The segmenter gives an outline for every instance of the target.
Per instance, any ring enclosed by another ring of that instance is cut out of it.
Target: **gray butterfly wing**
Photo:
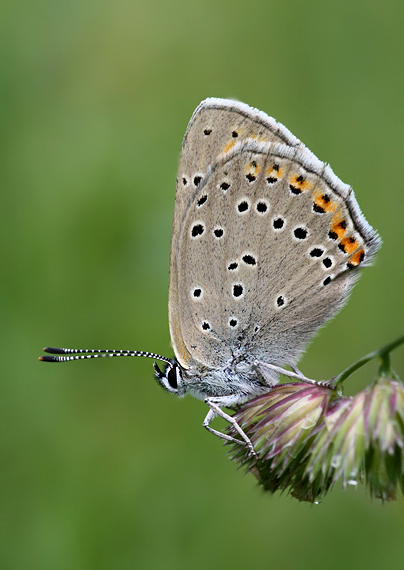
[[[302,143],[282,125],[264,113],[239,102],[214,98],[209,98],[202,102],[195,111],[189,123],[183,142],[177,181],[177,188],[172,233],[170,268],[169,313],[170,331],[175,353],[181,365],[186,368],[190,366],[193,360],[183,341],[179,315],[180,311],[178,295],[178,272],[179,238],[185,215],[201,184],[204,184],[209,167],[216,162],[220,155],[229,151],[239,142],[248,138],[267,142],[276,141],[292,147],[303,147]]]
[[[263,142],[280,142],[292,147],[304,146],[288,129],[261,111],[239,102],[216,98],[209,98],[202,102],[195,111],[188,125],[183,142],[177,181],[177,186],[173,227],[173,234],[178,235],[178,229],[182,221],[190,199],[206,176],[209,166],[215,163],[220,155],[227,152],[239,142],[248,138]]]
[[[230,361],[245,360],[251,363],[256,359],[279,365],[292,364],[313,335],[343,304],[357,278],[359,267],[372,259],[381,242],[361,213],[350,187],[342,183],[325,164],[316,159],[303,145],[290,146],[280,143],[245,139],[221,154],[189,198],[178,230],[173,236],[172,250],[176,252],[175,262],[171,267],[171,277],[176,285],[176,320],[182,344],[189,357],[189,365],[197,363],[213,369],[223,367]]]

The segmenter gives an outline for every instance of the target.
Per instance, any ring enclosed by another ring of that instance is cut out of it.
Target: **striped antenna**
[[[122,357],[126,356],[139,357],[146,357],[162,361],[170,365],[171,361],[169,358],[153,353],[142,351],[114,350],[77,349],[45,347],[43,351],[53,355],[72,355],[70,356],[51,356],[47,355],[39,357],[39,361],[52,362],[66,362],[76,360],[109,357]]]

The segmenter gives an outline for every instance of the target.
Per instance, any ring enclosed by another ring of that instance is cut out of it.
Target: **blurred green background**
[[[362,355],[403,334],[403,136],[403,39],[404,5],[401,1],[241,0],[164,1],[46,0],[4,1],[0,15],[1,148],[1,271],[0,569],[178,569],[285,567],[308,569],[373,568],[402,569],[404,553],[404,501],[383,505],[371,501],[363,488],[344,491],[336,487],[318,507],[300,503],[289,497],[266,495],[227,458],[220,442],[201,428],[206,406],[191,398],[179,400],[163,392],[154,382],[149,359],[107,360],[48,366],[36,361],[44,345],[98,348],[136,348],[171,355],[167,318],[167,299],[170,235],[178,157],[185,128],[196,105],[207,96],[234,97],[259,108],[281,121],[321,159],[329,162],[338,176],[353,186],[366,218],[379,230],[385,243],[373,268],[366,269],[347,306],[316,338],[300,365],[312,378],[330,378]],[[372,378],[376,366],[370,364],[348,382],[348,394],[363,388]],[[394,353],[394,368],[404,377],[404,350]]]

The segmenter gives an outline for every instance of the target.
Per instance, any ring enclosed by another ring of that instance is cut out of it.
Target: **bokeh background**
[[[404,4],[399,1],[241,0],[148,0],[68,0],[3,1],[0,20],[1,144],[1,223],[0,536],[0,569],[184,569],[270,567],[313,569],[368,568],[402,569],[404,554],[404,500],[384,505],[370,499],[363,488],[343,491],[337,486],[320,505],[300,504],[290,497],[264,495],[251,475],[247,476],[226,458],[221,443],[201,428],[206,406],[190,397],[180,401],[162,391],[153,380],[151,360],[109,360],[53,365],[36,362],[43,346],[135,348],[171,355],[167,318],[167,300],[170,234],[178,159],[183,133],[196,105],[207,96],[233,97],[259,108],[281,121],[321,159],[329,162],[338,176],[353,186],[366,218],[379,230],[385,243],[374,266],[366,270],[345,309],[321,332],[300,363],[304,372],[315,379],[330,378],[355,360],[403,333],[403,117]],[[376,369],[371,363],[347,383],[347,393],[354,393],[369,383]],[[404,377],[404,350],[398,349],[394,355],[395,370]]]

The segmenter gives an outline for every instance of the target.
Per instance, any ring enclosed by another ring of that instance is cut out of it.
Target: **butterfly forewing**
[[[185,214],[199,189],[204,184],[209,169],[218,159],[220,155],[229,151],[239,142],[247,138],[252,138],[258,141],[277,141],[292,147],[304,146],[285,127],[264,113],[238,102],[214,98],[210,98],[202,102],[195,111],[189,123],[183,142],[177,181],[177,188],[172,233],[170,268],[169,315],[171,337],[177,358],[184,367],[188,367],[192,362],[192,358],[183,341],[179,317],[178,292],[179,286],[177,271],[179,248],[179,237]]]

